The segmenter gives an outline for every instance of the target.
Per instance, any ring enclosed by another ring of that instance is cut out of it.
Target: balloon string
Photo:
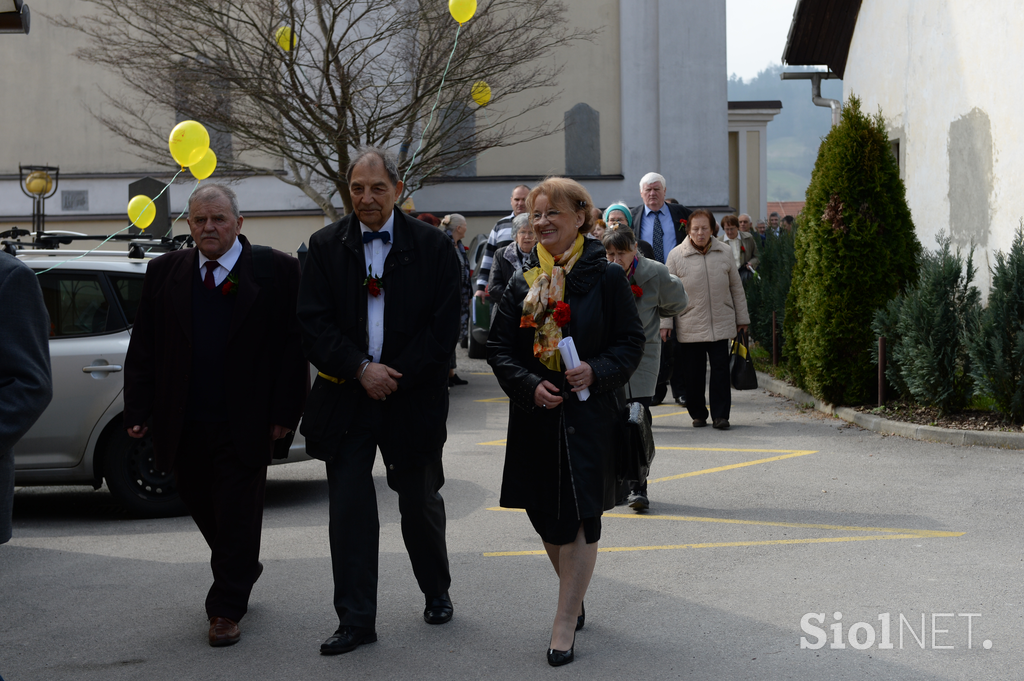
[[[424,139],[432,121],[434,113],[437,108],[447,73],[456,50],[462,25],[460,22],[455,38],[454,44],[441,80],[435,101],[429,115],[428,120],[421,134],[418,146],[411,159],[403,178],[403,184],[404,184],[415,162],[416,156],[422,148]]]
[[[126,231],[135,225],[133,222],[127,226],[110,235],[105,239],[93,248],[88,250],[81,254],[70,258],[54,265],[48,268],[34,273],[38,276],[53,270],[72,261],[80,259],[96,251],[109,241],[119,234]],[[154,204],[155,200],[161,196],[170,186],[174,181],[185,169],[185,167],[178,171],[158,194],[150,200],[150,203],[145,206],[140,213],[144,213],[147,208]]]

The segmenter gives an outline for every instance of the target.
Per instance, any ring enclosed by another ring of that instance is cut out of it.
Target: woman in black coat
[[[494,256],[487,289],[489,296],[494,303],[500,302],[501,298],[510,279],[517,269],[526,269],[524,265],[535,245],[536,238],[529,220],[528,214],[522,213],[512,219],[512,229],[514,242],[496,250]]]
[[[603,511],[615,506],[615,447],[621,440],[621,390],[641,361],[645,339],[632,294],[621,267],[606,260],[604,247],[596,240],[583,238],[592,226],[592,200],[583,186],[567,178],[549,178],[529,193],[526,207],[539,242],[523,269],[516,271],[496,309],[488,340],[489,362],[511,403],[500,503],[504,507],[525,508],[559,577],[559,599],[548,652],[548,662],[555,666],[573,661],[575,632],[584,625],[583,599],[595,565]],[[566,372],[557,349],[559,340],[572,336],[582,364]],[[588,388],[590,397],[583,402],[578,394]]]

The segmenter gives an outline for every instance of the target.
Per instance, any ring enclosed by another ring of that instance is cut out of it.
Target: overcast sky
[[[797,0],[727,0],[727,68],[729,75],[736,74],[748,82],[771,63],[780,63],[795,5]]]

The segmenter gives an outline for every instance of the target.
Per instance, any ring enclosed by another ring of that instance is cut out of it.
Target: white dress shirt
[[[383,287],[377,297],[367,294],[367,320],[368,352],[372,357],[374,362],[379,363],[384,340],[384,320],[385,292]],[[372,267],[372,275],[378,277],[382,276],[385,261],[392,247],[394,239],[394,211],[379,231],[388,233],[390,237],[389,243],[385,245],[381,239],[375,239],[363,245],[366,265],[366,276],[370,276]],[[361,233],[371,232],[370,228],[360,222]]]
[[[729,239],[723,227],[721,241],[730,246],[733,254],[734,259],[737,269],[740,269],[742,260],[741,255],[742,237],[738,235],[736,239]]]
[[[221,257],[216,260],[217,265],[214,269],[214,278],[215,286],[220,286],[224,281],[237,262],[242,252],[242,243],[236,238],[231,246]],[[199,257],[199,276],[201,281],[205,281],[205,277],[206,273],[205,264],[211,260],[200,252]]]

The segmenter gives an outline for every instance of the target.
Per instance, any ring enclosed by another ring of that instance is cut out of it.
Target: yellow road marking
[[[605,513],[602,517],[649,520],[670,520],[690,522],[701,522],[808,529],[854,531],[896,534],[902,535],[906,534],[921,537],[945,537],[962,536],[963,532],[901,528],[864,527],[826,524],[798,523],[778,521],[767,521],[740,519],[729,519],[708,517],[627,513]],[[525,512],[526,510],[501,507],[489,507],[489,511]]]
[[[510,401],[508,397],[498,397],[494,398],[481,399],[475,400],[475,402],[492,403],[501,403]]]
[[[618,547],[611,547],[599,548],[597,552],[621,552],[713,548],[743,547],[794,544],[837,543],[842,542],[920,538],[918,534],[886,534],[874,536],[841,537],[782,540],[748,541],[744,542],[720,542],[654,546]],[[546,551],[538,551],[497,552],[487,552],[482,555],[488,557],[511,556],[546,555]]]
[[[678,415],[684,414],[688,413],[685,411],[679,411],[675,412],[662,414],[652,415],[652,419]]]
[[[758,464],[782,460],[817,453],[817,450],[763,450],[749,449],[745,450],[679,447],[660,447],[656,449],[711,451],[739,451],[762,452],[772,452],[783,451],[788,453],[779,456],[761,459],[718,467],[669,476],[648,480],[649,484],[674,480],[705,474],[735,469]]]
[[[489,442],[485,442],[477,443],[478,446],[506,446],[506,439],[500,439],[502,440],[497,440]]]
[[[730,519],[689,516],[671,516],[606,513],[603,517],[654,520],[671,520],[693,522],[704,522],[806,529],[837,530],[883,533],[864,536],[828,537],[793,539],[739,541],[735,542],[711,542],[687,544],[600,548],[598,552],[616,552],[713,548],[829,543],[882,540],[893,539],[959,537],[965,532],[914,529],[862,527],[837,525]],[[484,557],[542,555],[546,555],[544,551],[533,551],[485,552]],[[486,510],[498,511],[525,512],[521,509],[510,509],[502,507],[493,507]]]

